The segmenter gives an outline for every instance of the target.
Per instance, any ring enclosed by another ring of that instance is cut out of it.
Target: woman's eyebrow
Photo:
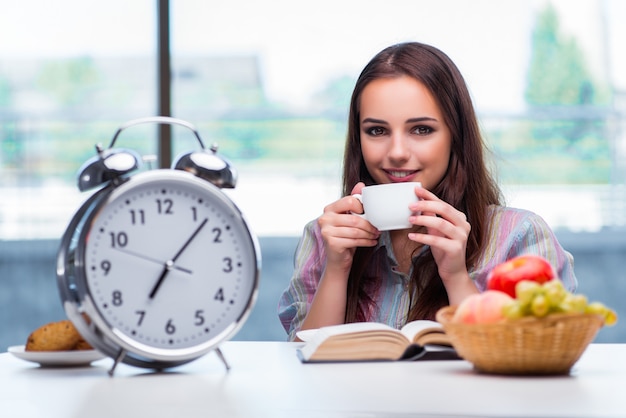
[[[383,124],[387,124],[387,122],[386,121],[373,118],[364,118],[361,123],[368,123]]]
[[[419,117],[407,119],[405,123],[427,122],[429,121],[432,122],[438,122],[438,119],[437,119],[433,117],[428,117],[424,116],[426,117]],[[384,120],[373,118],[368,117],[368,118],[363,119],[361,123],[387,124],[388,123]]]
[[[406,121],[406,123],[424,122],[429,121],[434,122],[438,122],[438,119],[437,119],[433,117],[418,117],[416,118],[411,118]]]

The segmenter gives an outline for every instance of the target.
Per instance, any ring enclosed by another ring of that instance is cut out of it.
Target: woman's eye
[[[418,126],[414,128],[413,132],[418,135],[427,135],[433,132],[433,130],[431,127],[427,126]]]
[[[385,133],[385,129],[382,127],[372,127],[366,130],[366,131],[368,135],[375,136],[379,136],[384,134]]]

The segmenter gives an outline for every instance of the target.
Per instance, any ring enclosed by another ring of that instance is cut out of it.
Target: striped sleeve
[[[288,339],[292,342],[295,338],[295,333],[299,330],[311,304],[323,272],[325,256],[325,249],[317,221],[315,220],[310,222],[305,226],[303,234],[296,250],[294,262],[294,272],[289,284],[279,299],[278,308],[278,315],[283,327],[288,334]]]
[[[553,267],[557,275],[563,282],[566,288],[573,293],[577,287],[577,280],[575,276],[573,256],[562,247],[552,230],[542,217],[536,214],[526,210],[503,207],[492,207],[489,212],[491,228],[483,256],[470,274],[481,291],[486,288],[487,275],[496,265],[514,257],[525,254],[532,254],[541,256],[547,259]]]

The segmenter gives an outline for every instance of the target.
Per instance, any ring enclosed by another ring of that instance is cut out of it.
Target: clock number
[[[111,264],[110,261],[106,260],[103,260],[100,264],[101,269],[103,270],[105,275],[109,275],[108,274],[111,268]]]
[[[216,293],[214,297],[214,301],[215,300],[222,302],[224,301],[224,293],[223,288],[220,287]]]
[[[139,310],[134,312],[138,315],[139,315],[139,320],[138,318],[137,326],[141,326],[142,323],[145,315],[147,311]]]
[[[212,232],[214,233],[214,238],[213,242],[216,243],[221,243],[221,229],[216,227],[217,228],[213,228]]]
[[[145,214],[144,210],[140,209],[139,211],[131,210],[130,211],[131,219],[131,223],[134,225],[138,223],[143,225],[144,223],[145,225]]]
[[[233,268],[232,264],[232,260],[230,257],[226,257],[223,259],[224,265],[223,271],[226,273],[228,273],[232,272]]]
[[[170,335],[175,333],[176,329],[176,328],[173,324],[171,319],[169,319],[165,327],[165,332]]]
[[[128,237],[126,233],[124,232],[114,233],[116,232],[110,232],[111,242],[111,246],[112,248],[121,247],[125,247],[128,243]]]
[[[123,303],[122,296],[122,292],[118,290],[116,290],[112,292],[112,304],[115,306],[121,306]]]
[[[204,315],[204,311],[202,310],[197,310],[195,313],[195,320],[194,325],[199,326],[203,325],[205,321]]]
[[[197,221],[197,209],[194,205],[193,207],[191,207],[192,214],[193,220],[193,221]]]
[[[162,200],[160,199],[156,199],[157,205],[157,210],[158,214],[167,214],[165,215],[173,214],[173,201],[170,199],[166,199]]]

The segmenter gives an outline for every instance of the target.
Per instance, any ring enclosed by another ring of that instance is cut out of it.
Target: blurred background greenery
[[[0,184],[36,184],[51,178],[71,183],[77,167],[92,155],[95,142],[106,143],[119,124],[132,115],[137,108],[151,109],[155,98],[149,82],[153,76],[148,58],[97,58],[90,56],[72,56],[5,61],[0,69],[0,169],[3,173]],[[499,179],[504,183],[549,184],[607,184],[612,180],[611,121],[615,118],[611,86],[593,75],[587,65],[588,59],[574,36],[563,33],[556,9],[549,1],[536,10],[530,34],[531,42],[524,97],[527,108],[524,112],[480,113],[486,138],[494,155]],[[202,74],[202,66],[222,66],[226,59],[196,57],[173,69],[173,88],[176,111],[196,123],[203,135],[221,144],[222,152],[242,165],[281,166],[285,171],[299,171],[304,166],[313,170],[313,175],[323,175],[315,167],[336,166],[341,159],[345,130],[346,109],[356,74],[337,76],[327,81],[311,99],[306,113],[292,111],[289,106],[273,101],[265,95],[263,83],[258,77],[258,60],[254,56],[234,58],[229,65],[240,64],[248,74],[233,75],[223,72],[220,79],[214,73]],[[124,137],[124,146],[155,154],[155,144],[144,140],[146,133],[129,133]],[[24,110],[17,101],[27,89],[31,107]],[[140,74],[127,78],[129,66],[143,69]]]

